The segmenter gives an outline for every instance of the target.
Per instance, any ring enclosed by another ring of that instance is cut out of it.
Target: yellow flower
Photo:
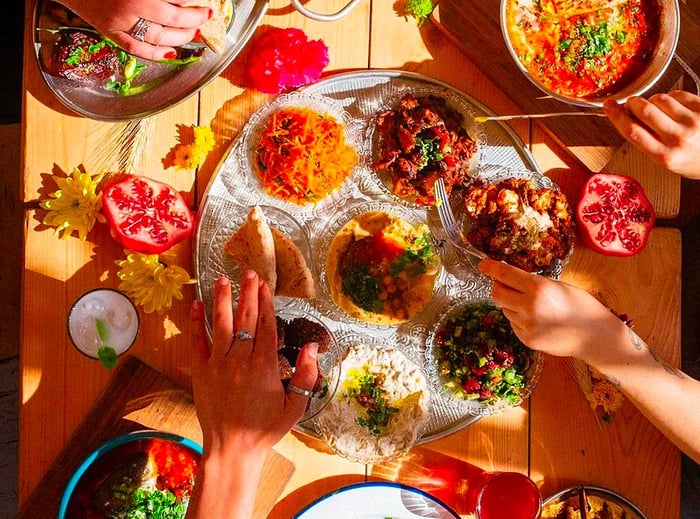
[[[173,298],[180,300],[184,297],[181,289],[184,284],[190,284],[195,282],[189,275],[186,270],[176,265],[168,266],[160,262],[158,255],[151,255],[125,251],[127,255],[126,259],[114,261],[121,269],[117,274],[121,282],[118,288],[126,293],[136,304],[141,305],[146,313],[151,313],[155,310],[159,314],[170,308]]]
[[[624,398],[621,392],[613,383],[608,380],[603,379],[594,382],[592,391],[590,398],[591,407],[594,409],[599,406],[601,406],[605,414],[611,414],[618,410],[622,405]]]
[[[63,231],[61,238],[65,239],[76,230],[81,240],[85,240],[96,221],[105,222],[104,216],[100,213],[102,205],[102,193],[96,193],[96,189],[103,175],[99,174],[94,177],[75,167],[71,176],[64,178],[54,177],[59,190],[48,195],[52,198],[41,201],[40,206],[49,211],[43,220],[43,224],[55,227],[55,234],[59,235]]]
[[[210,127],[202,126],[193,126],[194,140],[194,144],[199,150],[201,154],[206,155],[213,149],[216,143],[214,133]]]
[[[199,160],[200,158],[194,144],[181,144],[176,147],[175,152],[174,160],[173,162],[177,169],[195,169],[199,164]]]

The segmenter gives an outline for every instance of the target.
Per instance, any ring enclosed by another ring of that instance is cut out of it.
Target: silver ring
[[[251,333],[244,329],[243,329],[236,331],[235,336],[236,338],[241,340],[244,341],[252,340],[253,339],[253,335],[249,334]]]
[[[138,20],[131,30],[129,34],[135,39],[141,42],[145,41],[145,37],[150,27],[150,22],[143,18],[139,18]]]
[[[312,391],[301,388],[290,383],[286,386],[286,391],[295,393],[301,395],[305,397],[310,397],[314,394],[313,393]]]

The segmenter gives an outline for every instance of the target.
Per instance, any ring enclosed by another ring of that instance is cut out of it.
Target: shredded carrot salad
[[[256,151],[256,170],[266,192],[281,199],[301,205],[318,202],[340,187],[358,162],[357,151],[345,142],[343,126],[337,123],[333,117],[327,114],[322,115],[310,109],[295,107],[287,107],[275,113],[262,133],[260,142]]]

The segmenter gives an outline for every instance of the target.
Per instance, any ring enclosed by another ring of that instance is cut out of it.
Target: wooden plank
[[[46,473],[44,477],[21,509],[18,517],[29,519],[50,518],[55,517],[64,487],[77,467],[87,455],[106,441],[120,435],[139,430],[153,429],[181,435],[201,444],[202,438],[191,395],[159,372],[149,367],[135,357],[129,357],[121,366],[104,392]],[[273,451],[268,458],[263,472],[254,517],[259,518],[266,517],[294,471],[293,465],[286,459]]]
[[[640,414],[628,400],[616,414],[611,425],[601,425],[596,421],[589,405],[572,376],[567,376],[566,360],[547,357],[542,380],[531,396],[531,470],[536,481],[540,481],[543,494],[549,495],[565,487],[581,483],[601,486],[617,491],[637,504],[649,517],[677,519],[680,506],[680,451]],[[582,248],[577,249],[563,276],[564,280],[587,290],[612,309],[629,315],[634,321],[635,330],[660,356],[673,365],[680,366],[680,278],[681,268],[680,231],[667,228],[657,228],[653,232],[645,249],[638,255],[628,258],[607,257]]]
[[[441,0],[432,17],[433,22],[478,66],[517,104],[522,113],[550,112],[577,109],[550,98],[542,98],[543,94],[520,72],[505,46],[500,26],[500,2],[464,2],[460,0]],[[593,171],[601,171],[624,141],[607,120],[599,118],[579,118],[574,125],[566,118],[552,118],[537,122],[563,147],[568,150]],[[681,37],[677,53],[691,64],[700,56],[700,42],[697,25],[689,13],[688,8],[684,6],[682,10],[683,15]],[[666,91],[682,74],[682,69],[674,61],[654,91]]]

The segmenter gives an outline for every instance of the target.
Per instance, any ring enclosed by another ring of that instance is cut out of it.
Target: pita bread
[[[218,54],[222,53],[225,49],[227,32],[233,15],[233,5],[231,0],[195,0],[185,5],[189,6],[210,7],[213,11],[212,17],[199,28],[201,33],[199,38],[213,51]]]
[[[311,299],[315,299],[315,288],[313,279],[311,273],[301,252],[294,242],[283,233],[273,227],[271,229],[275,248],[277,281],[275,295],[279,296],[304,298]]]
[[[224,246],[224,251],[231,256],[242,270],[252,269],[256,271],[261,279],[265,280],[274,295],[277,282],[275,251],[275,245],[271,230],[260,208],[256,206],[249,211],[246,221],[230,238]]]

